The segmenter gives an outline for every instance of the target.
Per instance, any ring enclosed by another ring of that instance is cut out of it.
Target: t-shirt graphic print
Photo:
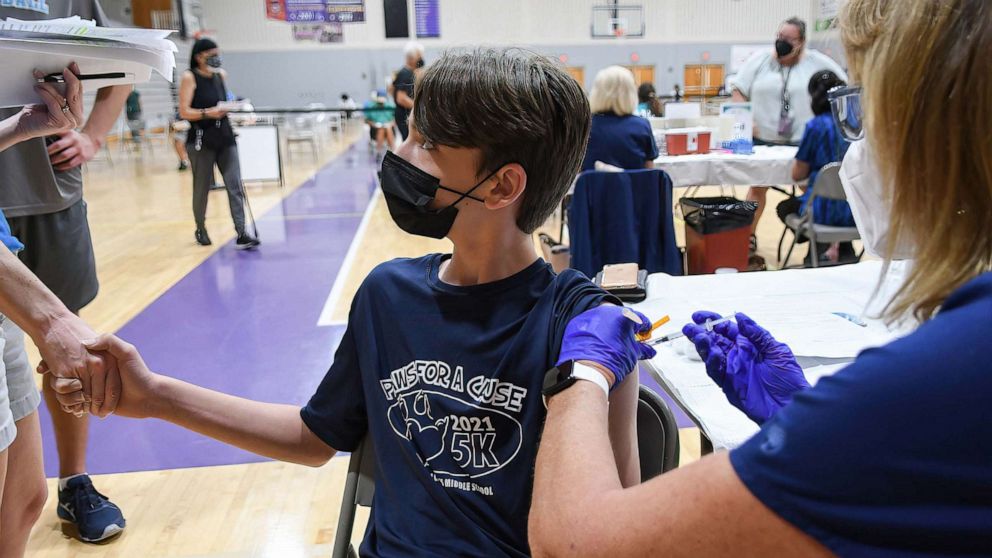
[[[436,254],[416,259],[396,260],[377,267],[364,282],[353,302],[348,324],[331,367],[301,415],[307,426],[331,447],[351,452],[366,438],[375,449],[376,487],[370,521],[362,548],[361,556],[528,556],[527,524],[534,463],[545,413],[540,391],[544,375],[556,362],[565,325],[576,315],[611,298],[574,269],[557,275],[541,259],[511,277],[483,285],[456,287],[439,280],[439,268],[447,256]]]

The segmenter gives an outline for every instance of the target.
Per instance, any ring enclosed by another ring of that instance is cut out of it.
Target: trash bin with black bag
[[[746,271],[748,267],[749,238],[752,224],[757,206],[755,202],[743,201],[730,197],[701,197],[699,198],[682,198],[680,202],[685,224],[685,230],[687,261],[687,270],[689,274],[701,274],[712,273],[719,268],[734,268],[740,271]]]

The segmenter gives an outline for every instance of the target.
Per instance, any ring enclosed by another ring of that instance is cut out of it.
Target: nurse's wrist
[[[593,361],[585,360],[580,360],[576,363],[582,364],[595,370],[603,376],[608,386],[612,389],[616,381],[616,377],[609,369],[602,365]]]

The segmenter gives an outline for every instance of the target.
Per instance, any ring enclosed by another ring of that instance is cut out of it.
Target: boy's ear
[[[492,178],[493,184],[492,188],[485,197],[486,208],[493,210],[504,208],[514,204],[523,194],[526,188],[527,180],[526,172],[519,163],[509,163],[499,169]]]

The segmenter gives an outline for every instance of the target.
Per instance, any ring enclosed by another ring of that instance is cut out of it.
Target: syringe
[[[646,342],[648,345],[653,346],[680,338],[686,335],[680,331],[675,333],[661,337],[657,339],[653,339]],[[713,331],[714,326],[730,321],[734,319],[732,316],[728,316],[715,320],[708,320],[703,324],[702,324],[706,331]]]

